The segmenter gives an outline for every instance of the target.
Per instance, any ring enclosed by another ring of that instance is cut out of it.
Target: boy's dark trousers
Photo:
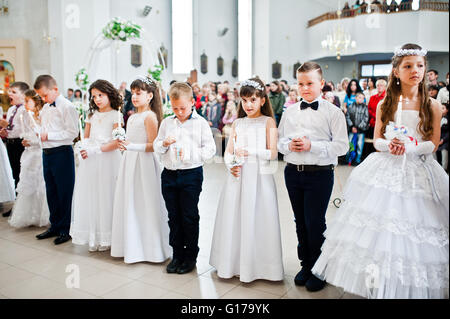
[[[321,252],[321,247],[325,239],[323,235],[326,229],[325,216],[334,183],[334,170],[332,169],[313,171],[301,171],[296,167],[288,164],[285,169],[285,181],[295,218],[298,245],[297,249],[298,257],[301,262],[302,267],[311,270],[319,256]]]
[[[43,171],[46,188],[47,202],[49,207],[51,224],[50,231],[55,232],[61,235],[69,235],[71,219],[72,198],[75,180],[75,169],[73,148],[69,145],[56,147],[43,150]]]
[[[164,169],[161,175],[162,193],[168,213],[170,233],[169,234],[169,243],[173,249],[173,259],[177,259],[190,262],[196,261],[199,250],[198,244],[199,232],[199,214],[198,207],[199,197],[202,190],[203,174],[203,167],[180,170],[172,170]]]
[[[15,184],[16,189],[20,178],[20,169],[21,167],[20,162],[21,156],[24,150],[24,146],[22,144],[22,139],[20,138],[13,138],[9,139],[6,139],[6,146],[9,160],[12,171],[13,176],[15,183]]]

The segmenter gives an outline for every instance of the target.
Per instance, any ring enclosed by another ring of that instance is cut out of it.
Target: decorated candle
[[[84,140],[82,125],[81,116],[79,118],[79,122],[80,138],[81,142],[85,141]]]

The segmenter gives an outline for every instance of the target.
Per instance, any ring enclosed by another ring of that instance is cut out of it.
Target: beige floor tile
[[[274,294],[272,294],[258,290],[244,287],[242,286],[237,286],[222,296],[221,299],[279,299],[280,297]]]
[[[108,299],[154,299],[162,297],[165,294],[169,293],[169,291],[165,289],[140,282],[134,281],[130,283],[120,287],[102,296],[103,298]]]
[[[173,291],[177,291],[178,288],[184,285],[198,276],[197,274],[193,272],[186,274],[181,275],[177,274],[171,274],[167,273],[164,266],[163,269],[146,274],[136,280],[149,284]]]
[[[108,271],[120,275],[125,276],[131,279],[138,279],[144,275],[155,271],[159,271],[163,268],[165,268],[164,264],[151,263],[147,262],[140,262],[142,263],[127,264],[123,263],[117,264],[112,264],[108,267]]]
[[[0,261],[0,270],[10,267],[10,265],[5,263],[1,263]]]
[[[0,262],[6,263],[12,265],[16,265],[38,257],[48,255],[46,252],[32,248],[25,247],[25,246],[11,242],[6,245],[5,249],[0,250]]]
[[[231,283],[221,280],[221,281],[206,277],[200,276],[190,281],[186,284],[176,289],[176,293],[177,292],[195,299],[215,299],[219,298],[226,293],[235,287],[236,287],[236,284]]]
[[[102,296],[132,281],[132,280],[123,276],[119,276],[115,274],[105,271],[99,273],[89,277],[81,278],[80,283],[79,289],[89,293],[96,296]]]
[[[305,287],[299,287],[294,285],[282,298],[285,299],[340,299],[343,294],[343,290],[334,286],[327,284],[325,288],[320,291],[316,292],[311,292],[307,291]]]
[[[8,286],[0,289],[0,293],[10,298],[15,299],[24,299],[39,298],[46,293],[60,289],[64,287],[63,285],[48,279],[41,276],[35,276],[28,279],[22,281],[13,285]]]
[[[367,299],[365,298],[364,297],[353,294],[346,292],[342,295],[341,299]]]
[[[8,267],[1,270],[0,271],[0,289],[3,288],[8,287],[29,279],[35,276],[34,274],[24,270],[18,269],[14,267]]]
[[[211,269],[200,276],[210,278],[212,279],[223,282],[230,283],[236,285],[236,286],[241,284],[241,282],[238,277],[234,277],[230,278],[227,279],[218,277],[217,270],[214,268]]]
[[[9,299],[7,297],[1,294],[0,295],[0,299]]]
[[[190,299],[190,298],[181,294],[171,291],[165,294],[158,298],[161,299]]]
[[[18,268],[40,275],[58,282],[64,284],[68,276],[74,273],[74,269],[77,269],[80,278],[85,278],[101,272],[102,270],[98,268],[78,262],[70,258],[62,258],[59,256],[45,256],[36,258],[22,264],[17,265]]]
[[[265,292],[276,295],[280,297],[286,294],[288,290],[292,288],[294,284],[293,283],[290,279],[291,278],[286,277],[285,280],[276,282],[274,281],[260,280],[256,280],[250,283],[242,283],[241,285],[244,287],[253,289]]]
[[[97,297],[88,293],[75,288],[68,288],[64,287],[64,288],[57,289],[44,294],[39,297],[42,299],[93,299],[97,298]]]

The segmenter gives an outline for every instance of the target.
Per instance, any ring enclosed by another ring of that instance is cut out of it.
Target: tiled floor
[[[242,283],[236,278],[226,280],[218,278],[215,270],[209,264],[209,254],[216,209],[222,184],[226,173],[223,164],[209,164],[205,165],[203,191],[200,198],[200,250],[196,271],[185,275],[167,274],[165,270],[168,261],[163,264],[142,263],[132,264],[123,264],[123,259],[110,257],[109,252],[101,252],[89,253],[86,246],[77,246],[69,242],[59,246],[54,245],[52,239],[38,241],[34,236],[46,229],[33,227],[17,230],[9,226],[6,218],[0,216],[0,298],[161,298],[165,299],[192,298],[244,298],[248,299],[281,298],[297,299],[302,298],[358,298],[328,284],[321,292],[310,293],[303,287],[294,286],[293,279],[299,268],[296,252],[297,242],[293,215],[284,182],[283,174],[284,162],[279,162],[276,178],[279,204],[285,272],[285,279],[281,282],[273,282],[258,280],[248,284]],[[336,209],[331,201],[340,195],[351,168],[346,166],[339,166],[336,170],[334,188],[327,215],[333,214]],[[2,205],[0,211],[8,210],[8,205]],[[79,283],[75,278],[79,273]]]

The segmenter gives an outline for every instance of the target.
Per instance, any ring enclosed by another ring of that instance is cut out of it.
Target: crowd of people
[[[324,80],[321,66],[313,61],[303,63],[297,71],[297,85],[290,86],[284,81],[267,84],[257,77],[235,84],[211,82],[201,86],[196,83],[172,82],[167,93],[162,94],[158,83],[149,76],[139,76],[131,83],[129,94],[125,83],[117,89],[109,81],[98,79],[89,86],[89,113],[84,130],[75,105],[61,94],[55,79],[49,75],[38,76],[31,90],[25,82],[15,82],[10,86],[9,95],[12,105],[5,120],[0,120],[1,134],[7,141],[7,149],[0,142],[0,202],[15,201],[9,221],[12,227],[49,226],[46,231],[36,236],[38,240],[56,237],[54,242],[57,246],[70,240],[77,245],[87,245],[90,252],[110,250],[111,256],[123,258],[125,263],[148,262],[161,263],[171,258],[165,269],[169,273],[185,274],[194,270],[199,250],[199,202],[203,181],[203,165],[217,154],[215,135],[228,137],[223,155],[227,174],[218,203],[209,261],[221,279],[237,276],[243,283],[260,279],[279,281],[284,279],[283,255],[274,168],[270,165],[281,153],[285,162],[284,178],[294,216],[298,242],[297,255],[302,267],[294,279],[295,284],[313,292],[321,290],[329,282],[349,292],[370,298],[448,298],[448,175],[432,156],[438,146],[444,145],[441,130],[447,119],[441,103],[431,97],[426,83],[438,80],[426,68],[426,53],[419,45],[407,44],[394,52],[389,80],[371,78],[367,82],[344,78],[336,89],[333,82]],[[359,165],[352,170],[343,192],[344,202],[335,218],[325,224],[325,216],[334,184],[334,170],[340,156]],[[375,150],[363,161],[362,156],[365,134],[371,135]],[[375,285],[367,285],[367,270],[377,267]],[[448,75],[444,93],[438,92],[448,108]],[[163,103],[170,104],[172,115],[163,116]],[[75,170],[75,156],[79,157],[79,165]],[[127,108],[127,95],[132,104]]]
[[[368,12],[370,7],[370,12],[385,12],[383,13],[402,11],[407,11],[412,10],[412,4],[413,0],[402,0],[398,5],[396,1],[392,1],[388,4],[387,0],[380,1],[378,0],[356,0],[354,4],[350,6],[347,1],[342,9],[342,17],[349,17]]]

